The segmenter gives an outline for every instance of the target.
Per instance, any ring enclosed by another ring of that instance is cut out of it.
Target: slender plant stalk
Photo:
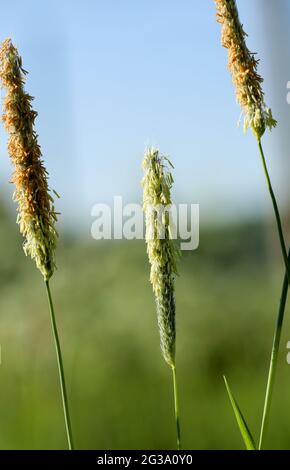
[[[176,374],[176,324],[175,320],[176,310],[174,287],[177,270],[176,262],[180,254],[175,246],[170,233],[170,214],[163,210],[171,206],[171,191],[173,179],[170,169],[172,165],[167,157],[162,156],[157,149],[148,149],[145,154],[143,165],[145,173],[142,183],[143,187],[143,207],[146,223],[146,240],[148,257],[151,266],[150,279],[155,297],[157,317],[160,336],[160,344],[163,357],[166,363],[172,369],[175,414],[178,451],[181,447],[180,438],[180,425],[178,396]]]
[[[278,316],[274,338],[271,356],[270,366],[269,370],[267,387],[264,406],[263,416],[260,437],[259,446],[259,450],[262,450],[263,443],[269,420],[270,410],[271,406],[276,373],[278,361],[282,330],[284,320],[286,303],[288,294],[288,278],[286,272],[285,274],[282,291]],[[289,252],[289,260],[290,258],[290,250]]]
[[[262,447],[265,431],[269,416],[280,345],[286,303],[290,281],[290,255],[288,260],[286,244],[283,233],[282,223],[276,198],[273,189],[261,141],[262,137],[268,128],[270,131],[277,126],[277,121],[273,117],[271,109],[266,106],[262,87],[263,79],[258,72],[258,59],[248,49],[246,41],[247,35],[240,20],[236,0],[215,0],[217,11],[217,17],[218,21],[222,26],[222,44],[228,51],[228,65],[236,91],[237,102],[241,105],[244,117],[244,129],[246,130],[250,128],[257,140],[269,191],[272,201],[276,219],[282,253],[286,269],[286,274],[284,280],[279,312],[273,346],[268,381],[260,440],[260,448]]]
[[[283,257],[286,269],[286,273],[289,285],[290,283],[290,266],[287,254],[287,250],[283,232],[282,224],[278,206],[274,191],[272,185],[266,162],[265,156],[262,145],[261,141],[259,138],[258,143],[264,170],[270,195],[272,200],[274,210],[278,229],[280,243]]]
[[[258,139],[258,144],[266,178],[269,191],[272,201],[277,224],[282,254],[285,263],[286,271],[283,283],[280,305],[278,315],[274,337],[269,370],[267,386],[263,414],[259,445],[259,450],[262,449],[264,439],[268,424],[276,375],[281,339],[283,325],[289,285],[290,283],[290,265],[289,267],[290,251],[288,257],[283,231],[281,219],[277,202],[271,181],[262,144],[260,139]]]
[[[58,333],[53,303],[50,288],[49,281],[45,281],[51,319],[52,328],[54,339],[58,365],[59,377],[61,392],[63,408],[65,423],[67,437],[69,450],[74,450],[71,425],[68,402],[65,380],[64,370],[61,349]]]
[[[47,292],[57,357],[62,398],[69,449],[73,449],[73,445],[62,358],[49,282],[55,270],[55,254],[57,238],[56,226],[57,216],[54,206],[54,201],[48,185],[48,173],[45,167],[37,135],[34,126],[37,113],[32,107],[33,97],[26,93],[24,85],[27,73],[22,66],[22,59],[17,50],[9,38],[0,45],[0,81],[6,92],[3,104],[2,120],[9,136],[8,141],[8,151],[14,167],[14,172],[12,180],[15,186],[14,199],[18,204],[17,210],[18,214],[17,221],[24,239],[23,247],[26,255],[30,256],[35,262],[37,267],[43,276]]]
[[[177,386],[176,367],[175,365],[172,369],[173,380],[174,400],[175,416],[176,424],[177,442],[177,446],[178,450],[181,450],[181,437],[180,426],[179,407],[178,390]]]

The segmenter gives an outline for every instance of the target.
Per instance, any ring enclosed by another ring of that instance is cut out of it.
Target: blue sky
[[[175,197],[177,201],[199,203],[203,223],[266,215],[271,210],[255,142],[251,134],[246,135],[236,126],[241,112],[236,104],[230,77],[226,68],[226,51],[220,46],[220,27],[216,24],[214,0],[64,0],[60,1],[14,0],[1,6],[0,30],[2,38],[11,37],[22,55],[24,67],[29,71],[26,88],[35,98],[34,106],[39,113],[37,128],[44,158],[50,174],[50,185],[62,195],[57,207],[62,213],[62,223],[79,228],[86,236],[91,222],[90,212],[92,205],[98,202],[112,203],[114,195],[122,195],[126,201],[139,202],[142,196],[140,185],[142,154],[147,143],[158,146],[163,153],[170,155],[175,167]],[[260,70],[265,78],[266,100],[281,123],[280,129],[264,139],[275,186],[283,188],[283,176],[288,169],[285,149],[290,148],[290,107],[286,102],[286,84],[290,77],[290,60],[282,33],[288,34],[287,12],[289,0],[239,0],[240,14],[249,36],[249,46],[261,59]],[[6,136],[2,128],[0,134],[0,194],[7,199],[13,188],[8,183],[12,170],[5,150]],[[283,9],[282,19],[273,31],[278,2]]]

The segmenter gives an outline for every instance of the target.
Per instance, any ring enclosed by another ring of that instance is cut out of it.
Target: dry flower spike
[[[6,39],[1,45],[0,54],[0,79],[6,92],[3,104],[3,113],[2,120],[9,135],[8,146],[8,151],[15,169],[12,181],[15,186],[14,198],[18,205],[18,215],[17,220],[21,232],[25,239],[24,244],[25,253],[35,260],[37,267],[43,275],[45,280],[49,280],[55,270],[55,263],[54,259],[57,234],[55,228],[57,217],[54,208],[54,201],[49,191],[47,179],[48,175],[41,157],[41,151],[38,141],[38,137],[34,129],[34,123],[38,113],[32,109],[31,103],[33,98],[25,92],[24,85],[26,72],[22,67],[22,60],[10,39]]]
[[[242,108],[244,116],[244,130],[251,129],[259,141],[267,128],[270,130],[278,124],[273,117],[271,109],[267,108],[264,101],[264,94],[262,88],[263,78],[258,74],[257,70],[259,61],[257,61],[254,54],[250,52],[246,44],[246,34],[240,21],[237,6],[235,0],[215,0],[217,11],[217,17],[218,21],[222,26],[222,45],[228,49],[228,65],[236,91],[237,100]]]

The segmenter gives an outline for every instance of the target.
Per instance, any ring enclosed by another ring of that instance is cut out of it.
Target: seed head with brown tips
[[[244,116],[244,127],[246,131],[250,127],[259,141],[267,128],[271,129],[278,124],[272,115],[271,109],[267,108],[264,101],[264,94],[262,88],[263,78],[258,74],[257,70],[259,61],[255,57],[249,50],[246,43],[246,34],[240,21],[236,1],[234,0],[215,0],[217,11],[217,17],[218,21],[222,26],[222,45],[228,49],[228,66],[231,73],[236,92],[237,100],[242,108]]]
[[[34,129],[34,124],[37,112],[33,110],[31,103],[33,99],[24,89],[25,76],[27,72],[22,68],[22,60],[9,38],[2,43],[0,51],[0,78],[2,85],[6,92],[3,104],[3,113],[2,120],[9,136],[8,143],[8,151],[15,169],[12,181],[15,186],[14,198],[18,205],[18,214],[17,221],[24,239],[24,252],[35,260],[37,267],[43,275],[45,280],[49,280],[55,270],[55,251],[57,234],[55,228],[57,218],[54,208],[54,201],[49,191],[47,179],[48,175],[41,157],[41,151],[38,141],[38,137]]]

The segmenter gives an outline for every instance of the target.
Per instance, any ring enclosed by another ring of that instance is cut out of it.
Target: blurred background
[[[201,229],[199,250],[183,253],[176,286],[178,337],[177,345],[183,445],[187,449],[239,449],[243,447],[224,388],[222,377],[225,373],[256,437],[259,430],[271,347],[283,276],[283,268],[270,201],[255,141],[250,133],[245,136],[237,124],[240,115],[227,67],[227,54],[220,44],[220,26],[216,23],[214,1],[132,0],[69,0],[44,2],[16,0],[1,6],[0,30],[2,38],[11,37],[23,58],[24,68],[29,71],[25,89],[35,97],[34,106],[39,113],[37,127],[51,185],[61,196],[56,208],[61,212],[59,225],[58,270],[52,282],[65,363],[76,445],[79,449],[169,449],[175,446],[175,435],[170,372],[164,364],[160,353],[155,311],[144,242],[112,241],[95,241],[91,238],[92,206],[97,203],[113,204],[113,196],[122,195],[125,202],[138,203],[143,199],[140,184],[142,155],[146,145],[155,145],[170,156],[175,168],[174,201],[200,204]],[[6,149],[7,135],[0,127],[0,332],[1,354],[0,379],[0,449],[60,449],[66,446],[55,356],[43,282],[33,263],[24,256],[12,201],[11,168]],[[289,227],[289,192],[290,107],[287,103],[287,83],[290,79],[290,0],[238,0],[241,19],[249,36],[248,47],[258,54],[267,102],[280,126],[263,140],[272,178],[283,213],[285,228]],[[286,345],[290,338],[290,317],[288,308],[286,319],[267,447],[275,449],[290,448],[290,368],[286,361]]]

